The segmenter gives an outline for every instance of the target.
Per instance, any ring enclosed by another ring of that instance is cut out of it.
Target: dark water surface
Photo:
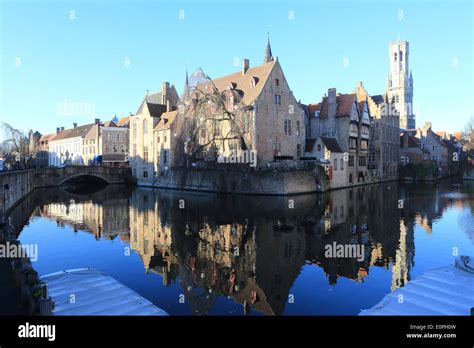
[[[474,254],[474,185],[467,183],[460,186],[444,182],[437,185],[405,185],[394,183],[340,190],[325,194],[284,197],[252,197],[166,191],[141,188],[131,190],[121,186],[108,186],[97,192],[84,195],[57,189],[35,191],[11,214],[22,244],[37,244],[39,249],[38,260],[32,265],[41,275],[68,269],[90,267],[96,268],[117,279],[172,315],[193,315],[216,314],[355,315],[379,302],[384,296],[430,269],[452,264],[457,254]],[[353,258],[327,257],[326,245],[358,245],[363,254]]]

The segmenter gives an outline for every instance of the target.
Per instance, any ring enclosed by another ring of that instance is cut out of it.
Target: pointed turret
[[[188,71],[186,68],[185,84],[184,88],[183,95],[184,98],[188,96],[189,90],[189,82]]]
[[[269,33],[267,33],[267,44],[265,52],[265,54],[263,62],[264,64],[267,63],[268,63],[274,60],[271,49],[271,47],[269,39]]]

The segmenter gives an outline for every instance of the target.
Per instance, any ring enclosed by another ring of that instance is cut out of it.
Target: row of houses
[[[79,126],[75,122],[71,128],[58,127],[55,133],[42,135],[37,132],[30,132],[29,138],[30,148],[30,154],[33,154],[36,166],[41,167],[48,166],[60,166],[65,164],[78,165],[89,165],[100,162],[102,165],[111,166],[128,166],[129,138],[129,125],[130,115],[113,121],[100,122],[100,119],[95,119],[94,123]]]
[[[200,71],[194,73],[189,81],[187,73],[184,91],[181,96],[170,82],[163,82],[161,91],[145,95],[135,114],[117,120],[102,122],[98,119],[93,123],[68,129],[58,128],[55,133],[39,137],[37,141],[37,157],[47,159],[47,164],[57,166],[67,163],[88,166],[100,155],[103,165],[129,165],[139,184],[155,186],[169,170],[184,165],[182,160],[193,135],[182,138],[185,113],[178,110],[189,106],[198,129],[195,137],[199,150],[192,159],[194,166],[199,162],[216,162],[219,156],[232,156],[237,151],[251,151],[256,154],[255,169],[274,168],[302,168],[314,163],[323,167],[329,187],[336,188],[372,182],[398,179],[399,164],[435,162],[440,168],[440,173],[448,176],[450,155],[456,151],[456,143],[433,132],[430,123],[417,130],[413,110],[413,77],[409,67],[409,42],[398,40],[389,44],[389,70],[385,93],[371,96],[360,81],[350,93],[340,93],[333,87],[320,100],[305,105],[294,96],[278,59],[274,57],[268,39],[262,64],[251,68],[249,59],[243,59],[242,70],[210,80]],[[212,114],[220,105],[209,96],[214,93],[223,98],[222,114],[227,115],[241,109],[239,128],[223,116],[213,119]],[[203,100],[212,105],[200,113],[196,106]]]

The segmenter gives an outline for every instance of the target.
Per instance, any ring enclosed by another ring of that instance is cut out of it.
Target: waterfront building
[[[305,159],[315,159],[317,163],[325,167],[326,175],[330,188],[335,188],[347,186],[347,172],[348,168],[347,164],[344,160],[344,153],[338,142],[335,138],[320,137],[316,139],[306,139],[305,155]]]
[[[175,110],[179,100],[179,96],[174,86],[167,82],[163,82],[161,92],[150,94],[145,96],[135,115],[130,115],[130,137],[129,135],[130,151],[129,161],[132,169],[132,173],[137,179],[139,184],[152,184],[156,179],[157,173],[155,170],[153,161],[155,152],[154,133],[153,131],[159,122],[163,113]]]
[[[41,135],[37,142],[35,150],[35,167],[40,167],[38,168],[47,167],[49,164],[49,141],[55,136],[54,132],[49,134]]]
[[[95,123],[79,126],[73,122],[73,128],[69,129],[64,129],[64,127],[57,128],[57,133],[47,139],[43,139],[44,143],[42,148],[47,148],[49,160],[49,165],[58,166],[63,164],[84,165],[91,165],[98,156],[102,156],[102,164],[109,166],[123,166],[127,164],[128,146],[128,127],[118,127],[113,121],[100,122],[100,119],[95,119]]]
[[[366,99],[358,100],[356,93],[348,94],[337,94],[335,88],[328,89],[328,95],[324,97],[321,103],[308,105],[308,109],[311,117],[311,135],[316,137],[335,138],[337,142],[344,153],[344,157],[347,162],[345,168],[345,177],[346,186],[365,182],[369,180],[367,162],[370,137],[370,112]]]
[[[83,142],[85,137],[93,127],[101,121],[97,118],[94,123],[79,126],[75,122],[72,129],[64,129],[64,127],[58,127],[56,130],[56,135],[49,140],[49,165],[54,166],[58,166],[65,164],[83,165],[85,164],[83,156]]]
[[[426,122],[422,128],[416,128],[416,136],[420,141],[420,146],[422,150],[426,150],[429,152],[431,161],[435,163],[438,167],[439,173],[440,175],[444,176],[448,174],[449,161],[448,160],[449,153],[448,146],[443,142],[441,137],[434,132],[433,131],[431,122]]]
[[[400,160],[402,165],[406,165],[410,163],[415,164],[426,164],[430,162],[430,154],[428,150],[422,148],[419,139],[414,136],[410,134],[411,133],[406,131],[401,133],[400,138]]]
[[[208,143],[210,137],[216,137],[217,149],[212,149],[206,145],[202,150],[202,157],[210,156],[216,158],[216,152],[224,156],[235,150],[249,150],[256,151],[257,159],[257,167],[277,166],[283,163],[292,166],[303,156],[305,141],[304,111],[294,96],[290,88],[278,59],[273,57],[269,40],[265,52],[263,64],[251,68],[249,59],[244,59],[241,71],[204,82],[198,85],[195,91],[194,98],[201,98],[204,94],[212,92],[214,87],[226,97],[226,109],[231,112],[235,110],[238,105],[247,110],[239,122],[238,128],[230,122],[222,122],[218,129],[213,128],[212,121],[202,127],[203,133],[199,141],[204,144]]]
[[[398,110],[396,111],[393,101],[390,101],[387,94],[370,96],[360,81],[353,92],[357,95],[358,101],[368,100],[367,102],[371,118],[371,132],[368,161],[368,167],[374,176],[382,180],[396,180],[398,176],[399,150],[399,135],[400,131]]]
[[[100,122],[94,125],[84,138],[83,145],[83,156],[85,164],[92,164],[94,160],[98,156],[102,156],[102,165],[109,166],[126,166],[128,158],[129,138],[129,131],[127,127],[119,127],[112,121]]]
[[[409,68],[409,42],[405,40],[397,40],[389,44],[389,54],[390,68],[387,80],[386,93],[389,101],[393,100],[395,106],[399,113],[400,121],[400,128],[404,130],[407,129],[416,129],[415,118],[413,110],[413,78],[411,70]]]
[[[175,122],[178,111],[174,111],[164,112],[161,116],[160,120],[153,130],[154,138],[154,147],[153,156],[154,170],[157,174],[158,177],[162,176],[164,172],[176,166],[177,162],[177,154],[175,150],[177,146],[177,141],[176,132],[177,122]]]

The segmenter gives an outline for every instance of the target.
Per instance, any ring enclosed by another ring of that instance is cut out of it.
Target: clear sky
[[[213,78],[239,70],[235,62],[248,57],[251,67],[262,63],[268,29],[274,56],[278,56],[291,88],[298,99],[305,103],[318,102],[329,87],[336,87],[338,92],[345,93],[353,91],[357,81],[361,81],[372,95],[384,93],[388,69],[388,43],[398,38],[410,40],[410,63],[414,79],[414,104],[418,125],[432,120],[434,130],[460,131],[474,113],[473,64],[473,0],[419,1],[245,1],[56,1],[48,0],[14,1],[0,0],[0,69],[0,119],[26,131],[31,128],[44,134],[55,131],[58,126],[71,127],[73,122],[81,124],[91,122],[95,117],[105,120],[135,112],[147,90],[158,91],[164,79],[174,84],[180,94],[183,89],[186,68],[191,72],[200,67]],[[60,108],[67,101],[75,107],[72,113]]]

